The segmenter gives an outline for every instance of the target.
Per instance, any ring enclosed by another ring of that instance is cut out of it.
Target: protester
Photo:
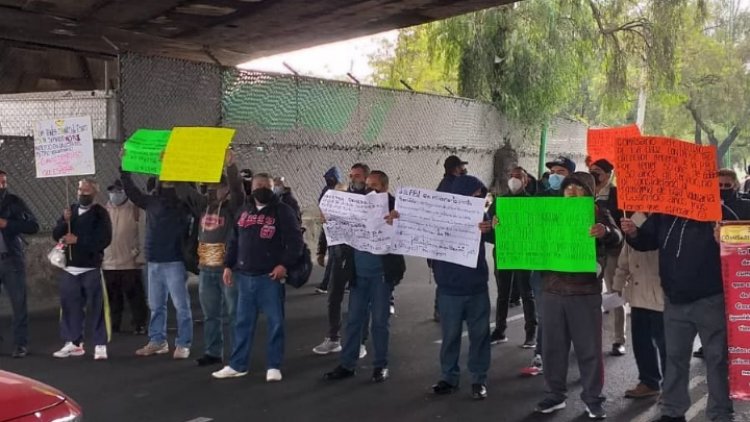
[[[484,242],[494,243],[491,221],[487,215],[484,221],[478,225],[483,236],[480,242],[476,268],[472,268],[433,259],[433,270],[437,284],[442,340],[440,355],[441,371],[441,380],[432,387],[435,394],[440,395],[450,394],[458,390],[460,378],[459,360],[461,347],[462,328],[465,321],[468,330],[469,346],[468,368],[471,374],[472,386],[472,397],[478,401],[487,398],[487,373],[490,363],[490,334],[489,330],[490,304],[488,284],[489,270],[485,257]],[[472,176],[461,175],[456,177],[450,190],[453,194],[483,198],[488,191],[480,180]]]
[[[252,183],[252,199],[242,208],[228,243],[223,280],[226,285],[237,284],[238,300],[233,349],[229,364],[222,369],[213,373],[212,377],[220,379],[240,377],[248,374],[248,362],[253,343],[259,312],[264,312],[268,323],[267,338],[267,382],[282,381],[281,367],[284,353],[285,334],[284,323],[284,308],[285,288],[283,281],[289,269],[296,264],[302,254],[304,244],[298,220],[289,206],[281,202],[272,190],[272,182],[268,174],[255,174]]]
[[[53,239],[63,242],[66,246],[67,264],[59,276],[61,311],[60,326],[61,336],[65,343],[63,347],[52,355],[58,358],[66,358],[72,356],[81,356],[85,353],[83,344],[85,323],[88,318],[92,322],[93,342],[95,347],[94,360],[107,360],[107,346],[109,335],[106,319],[106,293],[101,276],[101,268],[105,248],[111,243],[112,225],[106,209],[94,201],[99,191],[97,182],[92,179],[84,179],[79,182],[78,193],[78,201],[65,210],[53,230]]]
[[[174,183],[158,181],[153,195],[147,195],[135,186],[129,172],[121,171],[121,179],[126,195],[137,206],[147,212],[147,222],[145,247],[148,275],[148,303],[151,314],[148,330],[149,342],[135,353],[139,356],[147,356],[170,353],[167,338],[167,302],[170,298],[177,314],[177,336],[175,342],[174,359],[189,359],[193,333],[193,324],[187,280],[183,242],[189,229],[189,211],[186,205],[179,200]]]
[[[541,193],[542,196],[562,196],[563,194],[561,187],[563,180],[574,172],[576,168],[576,164],[568,157],[561,156],[550,162],[546,163],[546,166],[550,172],[548,179],[548,188]]]
[[[293,195],[290,187],[286,186],[284,177],[275,177],[273,180],[273,190],[274,194],[278,196],[282,202],[286,204],[291,207],[297,216],[301,225],[301,218],[302,214],[299,203]]]
[[[590,230],[590,235],[596,239],[597,273],[571,273],[552,271],[542,271],[543,282],[542,319],[544,341],[543,354],[545,380],[548,388],[548,393],[535,409],[537,413],[549,414],[566,407],[567,377],[570,348],[572,343],[577,358],[582,388],[581,398],[590,419],[602,419],[607,416],[602,403],[606,400],[602,395],[603,384],[602,331],[601,327],[602,319],[602,274],[606,264],[606,247],[622,243],[622,234],[607,210],[599,205],[594,206],[595,224]],[[565,178],[560,187],[566,197],[593,197],[595,188],[593,177],[589,173],[577,172]]]
[[[131,323],[134,334],[145,334],[146,323],[148,314],[142,275],[142,265],[138,259],[142,255],[141,242],[143,234],[140,230],[141,220],[145,218],[141,210],[130,201],[125,192],[119,179],[107,188],[109,199],[106,208],[112,224],[112,241],[105,251],[102,267],[110,305],[111,330],[116,333],[120,332],[125,299],[127,299],[131,313]]]
[[[363,336],[363,331],[367,329],[366,321],[372,316],[372,331],[374,352],[372,381],[377,383],[384,382],[389,376],[388,364],[389,324],[391,301],[393,289],[402,280],[405,270],[405,262],[403,256],[389,254],[380,256],[354,249],[353,256],[353,279],[349,300],[346,334],[339,366],[324,375],[327,380],[338,380],[354,376]],[[372,171],[366,180],[368,190],[377,193],[387,193],[389,186],[388,176],[383,171]],[[393,211],[396,199],[388,193],[389,211]]]
[[[0,169],[0,287],[5,287],[13,312],[12,322],[13,342],[12,358],[24,358],[28,353],[28,323],[26,281],[25,260],[23,242],[21,235],[31,235],[37,233],[39,229],[39,225],[33,213],[21,198],[8,192],[8,174]]]
[[[619,258],[612,290],[623,296],[631,308],[631,327],[633,350],[639,374],[639,382],[636,387],[625,392],[625,397],[634,399],[659,396],[666,363],[666,352],[663,314],[664,306],[663,293],[659,276],[658,251],[638,252],[629,245],[625,245]],[[639,228],[647,218],[643,213],[635,213],[631,218]]]
[[[325,261],[326,255],[330,248],[328,247],[324,229],[321,227],[318,244],[317,261],[318,265],[326,267],[322,281],[316,289],[316,293],[321,294],[327,294],[332,270],[335,264],[331,253],[329,255],[328,262]],[[341,185],[343,178],[338,167],[330,167],[324,175],[325,185],[319,197],[318,204],[329,189],[336,189]]]

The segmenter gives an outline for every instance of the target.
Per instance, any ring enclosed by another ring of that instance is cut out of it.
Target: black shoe
[[[355,371],[347,369],[339,365],[332,371],[324,374],[324,378],[327,380],[340,380],[352,377],[355,375]]]
[[[702,359],[706,358],[704,356],[703,347],[701,347],[693,353],[693,357]]]
[[[512,308],[518,307],[522,305],[521,304],[520,300],[516,301],[512,301],[509,303],[509,307]]]
[[[24,346],[16,346],[13,351],[12,354],[12,358],[23,358],[27,356],[28,355],[28,351],[26,347]]]
[[[444,395],[451,394],[457,391],[459,387],[449,384],[448,382],[441,380],[436,384],[432,386],[433,393],[437,395]]]
[[[381,383],[385,381],[389,378],[389,372],[388,368],[375,368],[373,372],[372,381],[376,383]]]
[[[614,343],[612,346],[612,350],[610,353],[611,356],[623,356],[627,353],[626,352],[625,346],[619,343]]]
[[[139,326],[135,328],[133,332],[134,335],[145,335],[147,332],[145,327],[143,326]]]
[[[482,400],[486,399],[488,395],[486,386],[483,384],[473,384],[472,387],[472,398],[475,400]]]
[[[684,417],[676,417],[662,416],[661,418],[654,421],[655,422],[686,422],[686,418]]]
[[[203,357],[196,359],[196,361],[199,367],[203,367],[208,366],[221,364],[223,363],[223,359],[221,358],[209,355],[204,355]]]
[[[437,309],[435,309],[433,315],[433,321],[439,323],[440,321],[440,315]]]
[[[491,333],[490,341],[491,345],[501,344],[502,343],[506,343],[508,340],[504,333],[500,332],[496,330]]]

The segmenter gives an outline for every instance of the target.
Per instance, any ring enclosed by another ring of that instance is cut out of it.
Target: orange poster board
[[[619,138],[632,138],[641,136],[640,129],[636,124],[626,126],[596,129],[588,129],[587,134],[587,152],[592,162],[596,161],[600,159],[605,159],[614,165],[617,171],[616,154],[616,140]]]
[[[680,140],[662,137],[619,138],[616,143],[616,150],[618,166],[618,206],[621,210],[662,213],[700,221],[721,221],[722,215],[717,173],[717,152],[714,146],[701,146]]]

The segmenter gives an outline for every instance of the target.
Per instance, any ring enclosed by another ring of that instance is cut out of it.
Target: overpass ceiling
[[[206,0],[0,0],[0,40],[44,47],[65,48],[88,53],[114,55],[118,50],[204,61],[217,60],[223,64],[236,64],[255,58],[339,40],[420,24],[511,2],[516,0]]]

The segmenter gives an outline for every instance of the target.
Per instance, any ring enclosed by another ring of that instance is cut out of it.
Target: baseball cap
[[[445,170],[451,170],[462,165],[466,165],[469,163],[468,162],[461,160],[458,156],[454,155],[451,155],[445,160],[444,165]]]
[[[554,166],[559,166],[567,169],[569,173],[575,172],[576,167],[576,163],[569,158],[561,156],[551,161],[546,163],[546,168],[550,169]]]

